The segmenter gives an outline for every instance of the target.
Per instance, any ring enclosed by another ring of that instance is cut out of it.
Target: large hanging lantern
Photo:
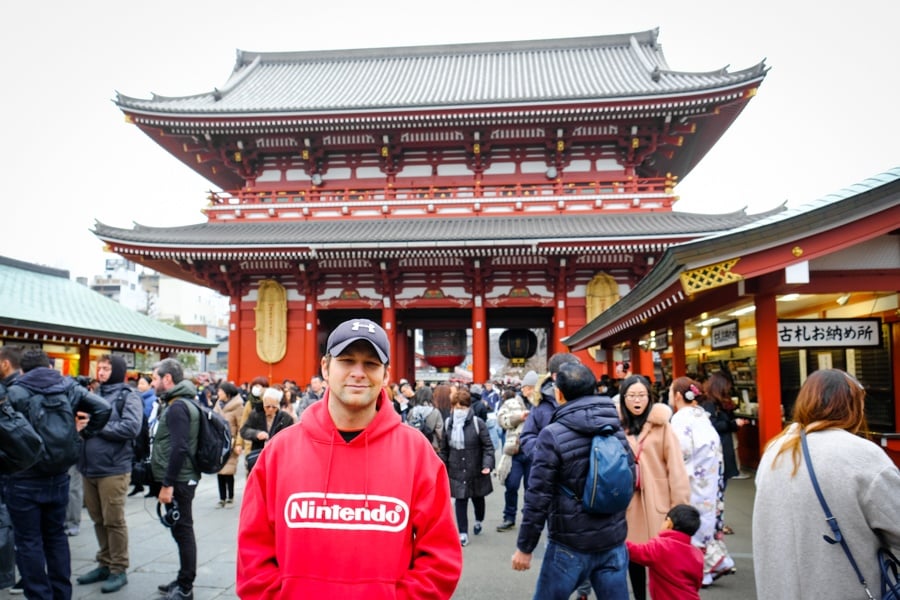
[[[515,366],[523,366],[528,359],[534,355],[537,349],[538,342],[536,334],[532,331],[528,329],[508,329],[501,334],[499,340],[499,348],[502,355],[508,359]]]
[[[442,372],[449,372],[465,360],[466,352],[466,330],[423,330],[423,348],[426,362]]]

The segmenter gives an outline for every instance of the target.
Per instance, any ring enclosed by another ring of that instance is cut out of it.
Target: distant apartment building
[[[128,308],[144,314],[149,314],[147,308],[149,304],[147,292],[142,288],[138,271],[135,263],[120,258],[106,259],[104,274],[95,275],[89,287],[100,294],[117,302]]]

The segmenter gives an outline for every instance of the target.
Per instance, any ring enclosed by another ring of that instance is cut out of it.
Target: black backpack
[[[192,459],[195,467],[203,473],[210,474],[218,473],[224,466],[228,460],[232,451],[232,439],[230,426],[224,418],[207,407],[194,400],[182,397],[181,400],[199,410],[199,426],[196,452]]]
[[[14,385],[9,388],[9,396],[16,406],[24,408],[23,413],[35,431],[42,439],[44,443],[40,458],[31,468],[34,472],[50,475],[54,475],[66,472],[79,459],[81,443],[80,435],[76,428],[74,412],[71,399],[67,393],[62,392],[46,395],[32,392],[21,386]],[[28,403],[23,406],[23,400]]]
[[[132,441],[132,445],[134,456],[133,460],[136,462],[141,462],[150,456],[151,448],[151,443],[149,429],[149,422],[147,417],[143,410],[143,402],[141,402],[141,408],[142,420],[140,432]],[[133,391],[129,387],[121,390],[117,399],[117,409],[120,417],[123,413],[125,402],[129,394]]]

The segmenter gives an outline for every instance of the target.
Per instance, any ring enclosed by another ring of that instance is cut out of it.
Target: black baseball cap
[[[380,325],[368,319],[358,318],[360,319],[351,319],[342,323],[332,331],[328,338],[326,346],[329,356],[337,356],[355,341],[362,340],[368,341],[375,350],[382,363],[389,364],[390,346],[386,332]]]

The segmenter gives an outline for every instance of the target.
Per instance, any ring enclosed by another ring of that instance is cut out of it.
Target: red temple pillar
[[[782,419],[780,367],[777,325],[777,305],[775,295],[770,293],[755,295],[757,350],[757,385],[759,434],[760,448],[764,447],[767,442],[782,430]]]
[[[94,376],[94,374],[90,373],[90,345],[89,340],[85,340],[85,343],[79,346],[79,363],[78,374],[84,376]]]
[[[304,363],[313,368],[313,373],[320,373],[321,369],[320,364],[322,358],[319,354],[318,345],[318,320],[315,294],[307,294],[305,307],[306,307],[305,329],[303,342],[304,346]]]
[[[630,374],[641,374],[647,376],[649,372],[644,369],[644,365],[642,363],[642,355],[640,343],[640,338],[635,337],[629,341],[630,353]],[[628,375],[628,370],[624,370],[626,378]]]
[[[553,331],[551,343],[551,355],[556,353],[568,351],[567,347],[563,344],[561,340],[566,337],[566,266],[567,262],[565,258],[560,258],[558,265],[557,280],[554,287],[554,298]]]
[[[483,305],[483,299],[481,295],[474,296],[474,304],[472,312],[472,353],[473,363],[472,367],[473,381],[480,383],[486,381],[489,377],[489,344],[486,320],[486,310]]]
[[[390,347],[389,363],[393,370],[400,369],[398,347],[398,337],[396,323],[396,312],[390,297],[383,298],[382,325],[387,335]]]
[[[229,305],[229,343],[228,366],[228,376],[236,385],[240,385],[241,343],[240,304],[241,299],[239,294],[230,296]]]
[[[687,367],[685,345],[685,332],[684,321],[678,319],[672,326],[672,338],[670,341],[672,352],[672,375],[673,379],[678,374],[685,374]]]

